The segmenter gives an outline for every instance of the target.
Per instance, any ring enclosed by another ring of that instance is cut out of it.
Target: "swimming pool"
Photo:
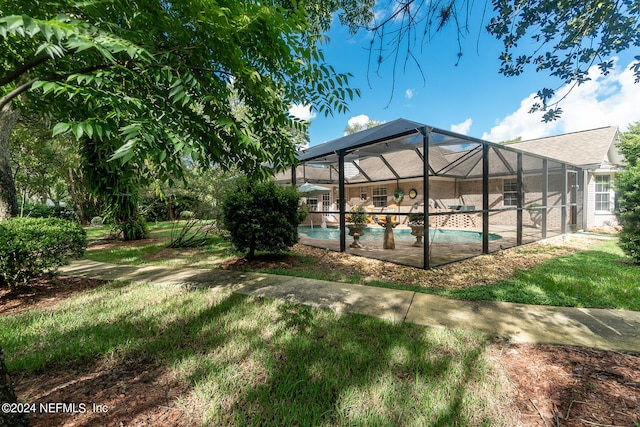
[[[437,243],[478,243],[482,242],[482,233],[473,231],[438,229],[430,229],[430,241]],[[311,227],[307,226],[298,227],[299,232],[311,238],[318,239],[339,240],[340,236],[339,228],[335,227],[328,227],[324,229],[318,226]],[[360,240],[366,242],[382,242],[384,239],[384,229],[381,227],[375,227],[369,226],[364,231],[364,235],[360,237]],[[411,229],[394,229],[394,239],[397,241],[415,241],[416,237],[411,234]],[[500,240],[502,236],[495,234],[489,234],[489,241]],[[347,240],[352,238],[347,235]]]

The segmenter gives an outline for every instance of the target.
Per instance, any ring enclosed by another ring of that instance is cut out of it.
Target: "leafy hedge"
[[[28,203],[25,208],[23,216],[34,218],[58,218],[68,220],[76,220],[76,215],[73,209],[65,206],[51,206],[44,204],[32,204]]]
[[[616,180],[616,187],[618,207],[618,217],[622,230],[619,234],[619,245],[632,259],[635,264],[640,264],[640,165],[629,166],[629,167],[617,175]]]
[[[227,190],[223,198],[221,209],[224,226],[230,234],[231,241],[236,250],[245,253],[252,258],[257,250],[275,253],[284,251],[298,242],[298,232],[297,227],[305,218],[306,212],[300,209],[300,195],[295,188],[278,186],[274,181],[257,183],[244,178],[237,180],[235,184]]]
[[[640,121],[629,126],[629,131],[621,134],[621,141],[617,146],[625,158],[625,168],[616,175],[615,186],[617,197],[617,213],[622,230],[619,236],[619,246],[632,258],[633,262],[640,265]]]
[[[82,256],[87,245],[87,238],[85,230],[77,223],[54,218],[13,218],[0,223],[0,285],[7,285],[13,287],[24,285],[32,278],[44,273],[52,273],[60,266],[68,263],[69,258]]]

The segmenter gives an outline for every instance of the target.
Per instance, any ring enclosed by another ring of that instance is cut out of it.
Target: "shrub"
[[[291,246],[298,242],[298,232],[297,227],[304,219],[305,215],[304,210],[300,209],[300,196],[295,188],[278,186],[275,182],[271,181],[259,183],[252,182],[245,178],[240,178],[228,189],[223,197],[221,207],[223,224],[230,234],[230,239],[236,250],[253,257],[256,250],[276,253],[285,251]]]
[[[98,216],[91,218],[91,226],[98,227],[103,225],[104,223],[104,221],[102,217]]]
[[[146,220],[149,221],[165,221],[174,220],[177,218],[182,218],[181,216],[184,211],[189,211],[203,220],[206,216],[200,213],[207,210],[206,206],[195,196],[191,195],[171,195],[162,198],[154,194],[144,196],[141,201],[141,207]],[[172,215],[168,212],[171,211]]]
[[[631,166],[617,174],[615,185],[616,189],[618,206],[617,211],[619,222],[622,227],[622,230],[619,235],[619,245],[632,259],[634,263],[640,264],[640,164],[635,166]]]
[[[126,241],[145,239],[148,235],[148,228],[144,217],[137,207],[137,195],[121,195],[120,197],[112,196],[108,196],[109,199],[108,206],[105,210],[103,220],[111,225],[111,229],[114,235],[119,237]]]
[[[616,175],[615,188],[617,199],[617,216],[622,229],[619,235],[619,245],[632,259],[634,263],[640,264],[640,121],[630,125],[629,131],[622,134],[618,147],[625,158],[625,164],[626,168]]]
[[[409,224],[414,225],[424,225],[424,213],[413,213],[409,215]]]
[[[188,248],[206,246],[212,239],[212,234],[217,233],[217,228],[209,221],[204,221],[195,218],[191,218],[184,223],[173,222],[171,234],[171,240],[168,246],[170,248]]]
[[[76,220],[76,214],[72,208],[65,206],[51,206],[39,203],[33,204],[26,204],[23,216],[34,218],[58,218],[68,220]]]
[[[195,218],[194,212],[186,210],[179,213],[179,219],[184,220],[190,220]]]
[[[26,284],[31,278],[36,277],[43,273],[52,273],[61,265],[68,264],[69,257],[81,257],[87,245],[86,231],[77,223],[54,218],[39,219],[31,218],[14,218],[0,223],[0,282],[12,287]]]

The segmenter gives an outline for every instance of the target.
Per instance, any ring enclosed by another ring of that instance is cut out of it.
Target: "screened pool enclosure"
[[[300,242],[309,245],[424,268],[428,268],[574,231],[583,228],[583,174],[578,167],[552,159],[402,119],[388,123],[309,148],[298,156],[299,166],[275,176],[280,183],[297,186],[309,211],[306,221],[300,228]],[[356,228],[352,223],[358,211],[363,214],[366,228]]]

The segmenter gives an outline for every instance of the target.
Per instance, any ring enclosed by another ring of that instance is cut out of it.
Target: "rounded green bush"
[[[82,257],[87,245],[87,238],[85,230],[78,223],[55,218],[13,218],[0,223],[0,283],[13,287],[27,284],[29,280],[42,274],[55,272],[59,266],[68,264],[71,257]]]
[[[279,186],[274,181],[260,182],[254,182],[243,178],[238,180],[225,193],[221,206],[223,225],[230,234],[231,241],[236,250],[245,253],[250,257],[254,256],[255,251],[282,252],[298,242],[298,233],[297,226],[304,220],[305,214],[300,208],[300,195],[295,188]]]

